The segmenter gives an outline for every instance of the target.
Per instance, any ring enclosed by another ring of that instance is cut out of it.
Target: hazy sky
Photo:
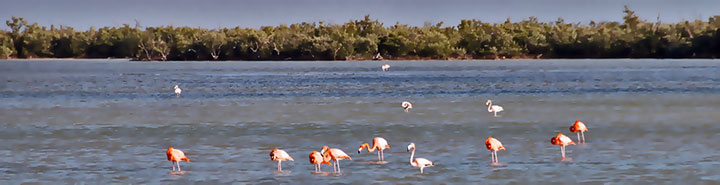
[[[477,19],[489,22],[501,22],[510,17],[514,22],[532,16],[538,17],[542,22],[553,21],[560,17],[564,18],[567,22],[612,21],[622,21],[623,5],[627,5],[644,20],[655,21],[658,14],[663,22],[673,22],[698,19],[706,20],[709,16],[720,15],[720,0],[445,0],[367,0],[363,1],[333,0],[113,0],[0,0],[0,19],[6,20],[13,16],[25,17],[29,22],[37,22],[42,25],[59,24],[85,29],[91,26],[119,26],[123,24],[134,24],[136,18],[144,26],[170,25],[212,28],[223,27],[257,27],[265,25],[273,25],[323,21],[330,23],[342,23],[352,19],[362,19],[364,15],[370,14],[373,19],[377,19],[389,25],[398,22],[405,24],[422,25],[426,22],[444,21],[448,25],[457,25],[461,19]],[[8,30],[4,24],[0,28]]]

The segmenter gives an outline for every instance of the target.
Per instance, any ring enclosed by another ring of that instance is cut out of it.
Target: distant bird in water
[[[487,149],[491,151],[491,157],[492,163],[498,163],[497,151],[501,149],[503,150],[507,150],[506,149],[499,140],[496,139],[491,137],[488,137],[485,142]]]
[[[321,153],[317,151],[314,151],[310,153],[309,158],[310,163],[314,165],[315,167],[315,173],[319,173],[322,172],[321,167],[322,164],[332,165],[331,164],[329,161],[329,157],[324,157]]]
[[[411,149],[412,151],[412,153],[410,157],[410,164],[415,167],[418,167],[420,170],[421,174],[423,173],[423,169],[426,167],[429,167],[434,166],[433,162],[424,158],[414,158],[415,150],[415,145],[414,143],[410,143],[407,147],[408,153]]]
[[[176,171],[175,168],[176,163],[177,165],[177,171],[180,171],[181,171],[180,165],[180,161],[183,161],[190,162],[190,161],[181,150],[174,149],[173,147],[169,147],[166,153],[167,157],[167,159],[173,163],[173,171]]]
[[[402,102],[402,106],[405,112],[408,112],[409,110],[409,109],[413,108],[411,103],[407,101],[403,101],[405,102]]]
[[[572,132],[575,132],[577,135],[579,144],[580,143],[585,143],[585,141],[584,132],[588,131],[588,130],[584,123],[577,119],[573,126],[572,126],[568,129]],[[581,133],[582,135],[582,140],[580,140],[581,138]]]
[[[270,153],[270,159],[273,161],[277,161],[278,163],[277,169],[279,173],[280,172],[282,171],[281,162],[284,161],[294,161],[294,159],[287,153],[283,150],[280,150],[276,148],[274,148]]]
[[[334,168],[334,172],[339,173],[341,172],[340,167],[339,161],[343,159],[348,159],[352,160],[351,157],[341,150],[336,148],[330,148],[327,146],[323,146],[321,150],[321,154],[322,153],[324,157],[329,157],[335,162],[333,166]]]
[[[492,101],[491,100],[487,100],[486,104],[488,107],[488,112],[492,112],[494,113],[494,117],[497,117],[497,113],[500,112],[504,111],[503,107],[502,107],[498,105],[492,105]]]
[[[388,71],[390,69],[390,65],[389,64],[385,64],[381,66],[382,71]]]
[[[565,159],[565,146],[572,144],[572,145],[576,145],[576,143],[574,142],[568,137],[559,132],[556,136],[551,138],[551,143],[554,145],[559,145],[561,146],[561,150],[562,158]]]
[[[182,89],[177,85],[174,86],[174,91],[177,97],[179,97],[181,95],[182,91]]]
[[[364,143],[360,146],[358,150],[358,155],[364,148],[368,150],[368,152],[373,152],[374,150],[378,150],[378,161],[384,161],[384,156],[383,151],[386,149],[390,149],[390,147],[385,139],[381,137],[375,137],[373,140],[373,144],[371,148],[368,143]]]

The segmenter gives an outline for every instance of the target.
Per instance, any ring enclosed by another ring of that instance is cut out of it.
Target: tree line
[[[493,59],[516,58],[714,58],[720,56],[720,16],[714,16],[705,21],[700,20],[672,23],[650,22],[641,19],[625,6],[623,22],[591,22],[587,24],[567,23],[561,18],[553,22],[540,22],[534,16],[518,22],[489,23],[478,20],[463,20],[456,26],[443,26],[443,22],[421,26],[412,26],[398,23],[388,26],[367,16],[361,20],[353,20],[342,24],[308,23],[262,27],[258,29],[241,27],[212,29],[167,26],[147,27],[126,24],[120,27],[90,28],[84,31],[65,26],[40,26],[36,23],[30,25],[24,18],[14,17],[6,21],[9,31],[0,30],[0,58],[128,58],[138,60],[310,60],[364,60],[379,57],[386,59]]]

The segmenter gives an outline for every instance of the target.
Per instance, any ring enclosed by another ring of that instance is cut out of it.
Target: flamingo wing
[[[388,148],[389,148],[388,142],[383,138],[381,137],[375,137],[373,140],[373,148],[375,148],[381,150]]]
[[[575,144],[572,140],[572,139],[564,135],[562,135],[557,138],[559,139],[561,144],[564,145]]]
[[[177,149],[173,149],[171,152],[171,155],[172,161],[178,161],[182,160],[189,161],[189,160],[182,151]]]
[[[294,161],[294,160],[288,153],[283,150],[278,150],[277,153],[278,158],[281,160],[285,160]]]
[[[504,111],[503,107],[497,105],[493,105],[492,108],[495,112],[499,112]]]
[[[501,142],[498,140],[494,138],[488,138],[485,143],[487,148],[492,151],[496,151],[500,149],[504,149],[504,148]]]
[[[413,161],[419,166],[423,166],[425,167],[434,166],[434,163],[431,161],[424,158],[417,158]]]
[[[339,149],[335,148],[331,148],[330,150],[329,148],[330,156],[333,158],[337,160],[342,159],[350,159],[352,160],[349,155],[348,155],[343,151]]]

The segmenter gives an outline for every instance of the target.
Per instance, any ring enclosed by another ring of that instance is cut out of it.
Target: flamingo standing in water
[[[503,107],[502,107],[498,105],[492,105],[492,101],[491,100],[487,100],[486,104],[488,107],[488,112],[492,112],[494,113],[494,117],[497,117],[497,113],[500,112],[504,111]]]
[[[363,143],[358,150],[358,155],[365,147],[368,151],[369,152],[373,152],[374,150],[378,150],[378,161],[384,161],[384,155],[383,153],[384,149],[390,149],[390,147],[385,139],[381,137],[375,137],[373,140],[373,144],[371,148],[368,143]]]
[[[496,139],[491,137],[488,137],[485,142],[487,149],[491,151],[491,157],[492,163],[498,163],[497,152],[498,150],[503,149],[501,150],[506,150],[506,149],[499,140]]]
[[[182,89],[177,85],[174,86],[174,91],[177,97],[179,97],[181,95],[182,91]]]
[[[411,103],[407,101],[403,101],[405,102],[402,102],[402,106],[405,112],[408,112],[409,110],[409,109],[413,108]]]
[[[167,159],[173,163],[173,170],[171,171],[176,171],[175,168],[175,164],[177,164],[177,171],[181,171],[179,162],[182,161],[190,162],[190,161],[181,150],[174,149],[173,147],[169,147],[166,153],[167,157]]]
[[[414,158],[415,150],[415,145],[414,143],[410,143],[407,148],[408,151],[412,150],[412,153],[410,157],[410,164],[415,167],[418,167],[420,170],[421,174],[423,173],[423,169],[426,167],[429,167],[434,166],[434,163],[431,161],[424,158]]]
[[[572,144],[572,145],[576,145],[576,143],[574,142],[568,137],[559,132],[558,132],[556,136],[551,138],[551,143],[554,145],[560,145],[561,147],[562,158],[565,159],[565,146]]]
[[[282,171],[281,162],[284,161],[294,161],[294,159],[287,153],[283,150],[280,150],[276,148],[274,148],[270,153],[270,159],[273,161],[277,161],[278,163],[277,169],[279,173],[280,172]]]
[[[317,151],[314,151],[310,153],[309,158],[310,163],[314,165],[315,167],[315,173],[319,173],[322,172],[321,167],[322,164],[332,165],[331,164],[329,161],[329,157],[324,157],[321,153]]]
[[[327,146],[323,146],[321,150],[321,154],[322,153],[324,157],[328,157],[334,161],[335,161],[334,166],[333,164],[334,170],[334,172],[339,173],[340,173],[340,166],[339,161],[343,159],[348,159],[352,160],[351,157],[341,150],[336,148],[330,148]]]
[[[389,64],[385,64],[381,66],[382,71],[388,71],[390,69],[390,65]]]
[[[572,132],[575,132],[577,135],[579,144],[580,143],[585,143],[585,141],[584,132],[588,131],[588,130],[584,123],[577,119],[573,126],[572,126],[568,129]],[[582,133],[582,140],[580,140],[580,137]]]

